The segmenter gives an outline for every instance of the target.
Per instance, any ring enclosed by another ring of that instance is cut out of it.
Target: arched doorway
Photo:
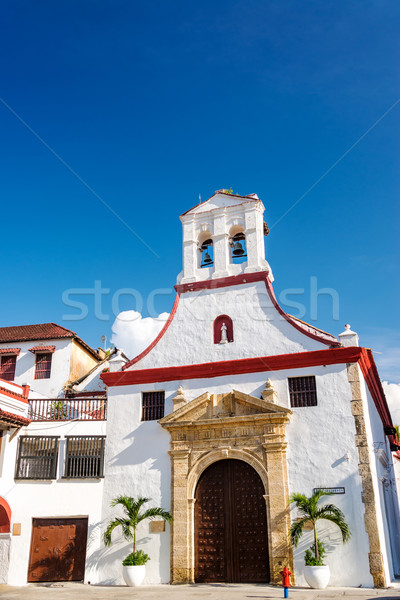
[[[218,582],[251,583],[262,583],[269,582],[268,542],[264,486],[257,472],[243,460],[225,459],[213,463],[201,474],[196,488],[194,512],[195,538],[195,581],[211,583]]]

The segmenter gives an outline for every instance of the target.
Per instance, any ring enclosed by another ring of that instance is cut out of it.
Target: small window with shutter
[[[165,395],[165,391],[157,391],[153,392],[142,392],[142,421],[158,420],[164,417],[164,413]]]
[[[35,375],[35,379],[45,379],[50,378],[51,372],[52,352],[41,352],[36,354],[36,362]]]
[[[15,376],[16,362],[17,355],[4,355],[6,356],[1,356],[0,361],[0,378],[9,381],[13,381]]]
[[[102,478],[104,475],[104,460],[105,436],[66,436],[67,444],[64,478],[73,478],[77,479],[94,478]]]
[[[15,479],[55,479],[56,477],[59,436],[20,436],[19,441]]]
[[[302,377],[294,377],[288,378],[290,402],[292,408],[317,406],[317,398],[315,376],[304,376]]]

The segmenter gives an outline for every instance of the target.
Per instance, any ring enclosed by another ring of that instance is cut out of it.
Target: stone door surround
[[[171,530],[171,583],[194,583],[194,507],[196,486],[202,472],[213,463],[227,458],[241,460],[252,466],[261,478],[264,485],[268,531],[268,543],[271,583],[281,583],[280,571],[286,566],[294,573],[292,551],[289,541],[290,522],[285,429],[292,413],[288,408],[276,404],[272,386],[268,383],[262,399],[234,390],[224,394],[211,394],[207,392],[187,403],[181,388],[174,402],[175,410],[158,422],[171,433],[170,451],[171,461],[171,508],[174,519]]]

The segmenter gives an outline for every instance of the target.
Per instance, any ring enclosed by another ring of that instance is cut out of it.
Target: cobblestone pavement
[[[277,598],[283,598],[283,588],[265,585],[229,584],[200,584],[175,586],[165,585],[131,588],[123,586],[104,586],[86,585],[79,583],[66,583],[62,584],[32,584],[21,587],[14,587],[0,584],[0,599],[5,600],[117,600],[121,599],[160,600],[265,600]],[[388,600],[400,599],[400,585],[396,583],[393,588],[379,590],[367,588],[328,588],[324,590],[314,590],[298,587],[289,589],[289,598],[296,600],[309,600],[343,598],[345,599],[370,600],[377,598]]]

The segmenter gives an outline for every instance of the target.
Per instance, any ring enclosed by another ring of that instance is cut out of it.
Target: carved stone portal
[[[194,583],[194,502],[196,486],[200,476],[207,467],[217,461],[227,458],[241,460],[252,466],[260,476],[264,486],[268,532],[268,546],[271,583],[281,583],[280,571],[286,566],[293,572],[293,558],[289,538],[290,527],[285,428],[291,414],[290,410],[266,399],[260,399],[235,390],[229,393],[213,395],[207,392],[176,410],[158,422],[171,433],[171,489],[173,521],[171,532],[171,583]]]

